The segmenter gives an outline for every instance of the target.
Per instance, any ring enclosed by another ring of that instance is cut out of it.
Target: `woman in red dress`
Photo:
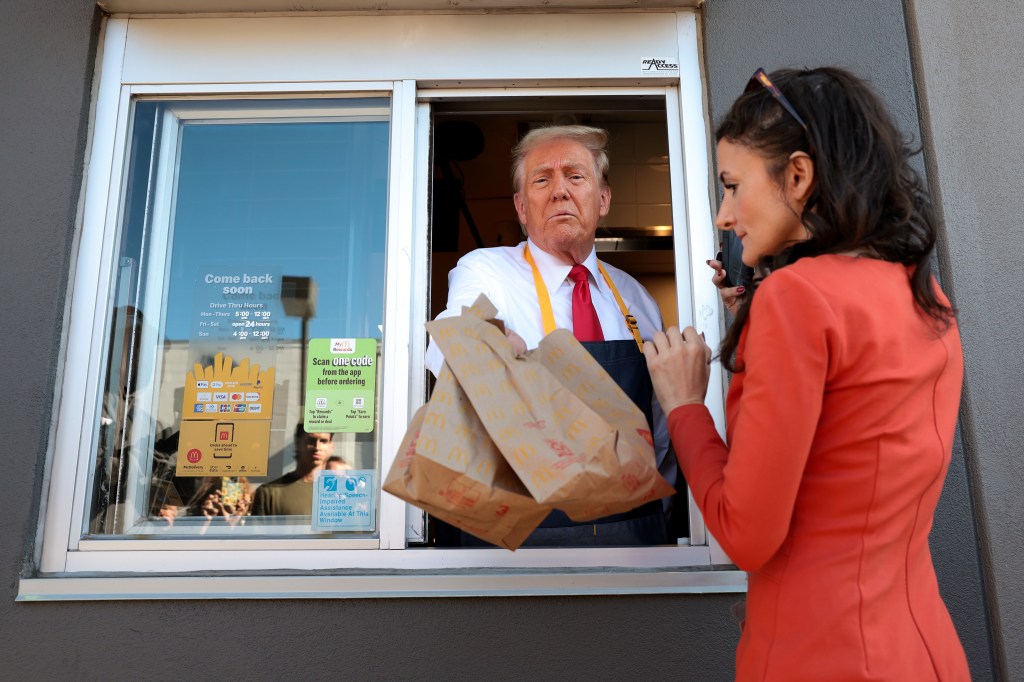
[[[749,573],[746,618],[737,653],[738,680],[969,680],[966,657],[939,592],[927,540],[950,459],[964,369],[955,314],[930,271],[937,229],[922,182],[907,161],[911,153],[877,96],[864,82],[840,69],[758,72],[716,130],[718,166],[725,194],[715,224],[742,240],[744,263],[771,271],[752,292],[749,286],[719,355],[733,375],[726,406],[726,441],[721,440],[704,402],[712,352],[693,328],[670,329],[645,345],[645,353],[681,466],[709,529],[736,564]]]

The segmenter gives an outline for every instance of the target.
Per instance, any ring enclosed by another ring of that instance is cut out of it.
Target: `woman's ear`
[[[801,206],[807,202],[813,189],[815,180],[815,167],[813,159],[805,152],[798,151],[791,153],[786,171],[786,192],[789,199]]]

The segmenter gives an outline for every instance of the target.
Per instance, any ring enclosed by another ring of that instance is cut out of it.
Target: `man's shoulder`
[[[613,279],[617,281],[620,279],[627,281],[635,282],[639,284],[633,276],[608,262],[599,259],[600,266],[604,268]]]
[[[638,295],[646,299],[654,300],[646,289],[635,277],[611,264],[604,261],[599,260],[600,265],[603,267],[617,287],[622,288],[622,296]]]
[[[458,262],[458,266],[472,267],[477,266],[493,266],[505,264],[512,262],[523,262],[523,251],[522,244],[515,246],[505,246],[478,248],[463,255]]]
[[[312,498],[313,487],[312,483],[290,473],[277,479],[260,485],[255,492],[251,514],[255,516],[298,515],[309,514],[309,508],[308,501]]]
[[[663,329],[663,321],[658,303],[646,288],[636,278],[620,269],[603,261],[599,261],[618,290],[631,314],[637,319],[643,338],[647,339],[651,338],[654,332]]]

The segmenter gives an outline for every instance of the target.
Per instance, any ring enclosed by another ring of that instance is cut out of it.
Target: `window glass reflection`
[[[313,515],[314,487],[321,470],[372,485],[372,495],[346,497],[349,511],[354,497],[375,510],[378,496],[379,351],[382,334],[389,124],[387,99],[322,100],[135,103],[103,384],[94,443],[94,470],[86,532],[93,535],[304,534],[319,532],[374,533],[374,513],[324,520]],[[308,366],[324,363],[311,374],[313,385],[305,386]]]

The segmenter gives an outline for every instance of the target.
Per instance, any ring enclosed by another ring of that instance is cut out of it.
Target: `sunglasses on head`
[[[758,68],[753,75],[747,85],[744,91],[745,93],[755,89],[759,86],[763,86],[773,97],[793,118],[804,130],[807,138],[809,155],[814,156],[814,146],[808,125],[781,91],[771,80],[763,68]]]

